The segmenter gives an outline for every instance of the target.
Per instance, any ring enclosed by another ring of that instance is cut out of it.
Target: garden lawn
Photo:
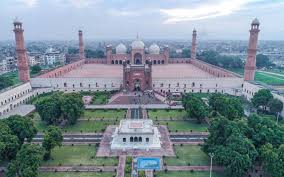
[[[273,85],[277,85],[284,84],[284,77],[280,76],[278,76],[266,73],[258,72],[256,72],[255,79],[257,81],[258,81],[268,84]]]
[[[284,78],[283,76],[279,76],[267,73],[264,73],[260,71],[256,71],[255,80],[261,82],[262,82],[266,84],[275,85],[284,84]],[[242,75],[244,74],[244,70],[242,69],[230,69],[231,71],[236,73]],[[281,72],[277,72],[273,71],[276,73],[280,73]],[[282,72],[281,74],[283,74]]]
[[[114,110],[116,109],[111,110],[95,109],[91,110],[86,110],[85,109],[84,114],[82,118],[89,119],[96,118],[100,118],[115,119],[113,120],[117,119],[119,120],[124,118],[126,114],[126,110],[122,109],[120,109]]]
[[[157,117],[158,119],[167,118],[176,118],[180,119],[187,118],[187,114],[185,110],[169,110],[163,109],[160,109],[156,110],[148,110],[148,114],[149,118],[153,119],[154,121]]]
[[[85,91],[81,92],[80,92],[82,96],[91,96],[93,97],[92,102],[92,104],[100,105],[101,104],[106,104],[112,93],[110,92],[88,92],[90,91],[84,92]]]
[[[164,163],[165,163],[169,166],[185,166],[190,165],[195,166],[193,165],[199,166],[204,165],[208,165],[210,164],[210,160],[208,156],[201,150],[201,146],[193,145],[185,145],[181,146],[179,145],[175,145],[174,148],[176,155],[176,157],[165,157],[164,159]]]
[[[174,132],[178,131],[179,132],[191,132],[189,131],[198,132],[206,132],[208,129],[208,125],[204,123],[202,123],[200,124],[195,121],[156,121],[155,124],[166,125],[168,126],[169,131]]]
[[[83,172],[85,173],[81,172],[41,172],[38,177],[112,177],[116,175],[115,173],[105,172]]]
[[[169,171],[166,173],[162,171],[160,172],[155,173],[156,175],[156,177],[209,177],[209,172],[198,172],[182,171],[173,172],[175,171]],[[219,173],[213,172],[212,172],[212,177],[223,177],[225,176]]]
[[[42,164],[43,166],[48,165],[60,165],[58,164],[65,165],[81,165],[79,164],[86,165],[95,165],[99,166],[103,165],[110,166],[116,166],[118,163],[118,159],[114,157],[105,157],[107,158],[99,157],[95,157],[96,153],[96,148],[93,144],[93,146],[81,145],[76,145],[72,146],[68,145],[70,146],[65,146],[57,147],[52,150],[51,156],[52,160],[45,161],[44,160]]]
[[[79,132],[92,133],[101,132],[105,130],[108,125],[113,125],[118,124],[114,121],[92,121],[83,120],[79,121],[76,121],[78,122],[74,125],[69,125],[65,127],[62,129],[64,133],[73,132]],[[34,120],[34,124],[39,132],[42,132],[47,129],[47,125],[44,121],[38,120]]]

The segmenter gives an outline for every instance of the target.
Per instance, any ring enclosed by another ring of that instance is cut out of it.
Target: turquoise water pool
[[[161,163],[160,158],[148,157],[140,157],[138,158],[137,159],[137,166],[138,170],[160,170],[161,168]]]

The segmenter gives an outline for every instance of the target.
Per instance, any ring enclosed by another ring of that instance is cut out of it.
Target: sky
[[[257,17],[260,22],[260,33],[259,38],[262,40],[284,40],[284,0],[0,0],[0,40],[14,40],[13,27],[13,20],[17,17],[23,24],[26,40],[77,40],[78,36],[77,34],[79,29],[83,30],[85,39],[93,40],[110,39],[135,39],[137,32],[141,39],[187,39],[191,40],[192,30],[196,28],[199,40],[248,40],[250,25],[253,19]]]

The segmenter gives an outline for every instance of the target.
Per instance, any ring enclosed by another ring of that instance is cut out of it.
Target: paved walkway
[[[116,177],[124,177],[124,171],[126,160],[126,156],[124,155],[120,156],[119,157],[119,162],[117,170],[117,174]]]
[[[40,172],[101,172],[99,171],[106,172],[114,172],[118,169],[117,168],[116,166],[89,166],[83,165],[85,166],[41,166],[39,169]],[[4,167],[0,167],[1,172],[2,171],[7,169]]]
[[[166,104],[148,104],[144,105],[134,104],[128,104],[116,105],[112,105],[106,104],[108,105],[85,105],[85,108],[88,109],[124,109],[133,108],[137,108],[141,107],[145,109],[169,109],[167,108],[174,109],[184,109],[182,105],[172,106],[170,106]]]
[[[8,118],[9,116],[16,115],[26,116],[27,115],[33,111],[35,110],[35,106],[33,105],[19,105],[19,106],[11,110],[7,113],[1,116],[0,115],[0,119]]]
[[[145,171],[145,173],[146,177],[154,177],[153,171],[152,170],[149,170]]]
[[[188,171],[192,170],[197,171],[208,171],[210,170],[210,166],[165,166],[163,167],[164,171],[166,169],[169,171]],[[218,166],[213,166],[212,169],[214,171],[224,171],[224,167]]]

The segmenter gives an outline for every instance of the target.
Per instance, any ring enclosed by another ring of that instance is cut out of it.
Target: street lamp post
[[[211,157],[210,170],[210,177],[212,177],[212,165],[214,154],[215,153],[209,153],[210,159]]]

